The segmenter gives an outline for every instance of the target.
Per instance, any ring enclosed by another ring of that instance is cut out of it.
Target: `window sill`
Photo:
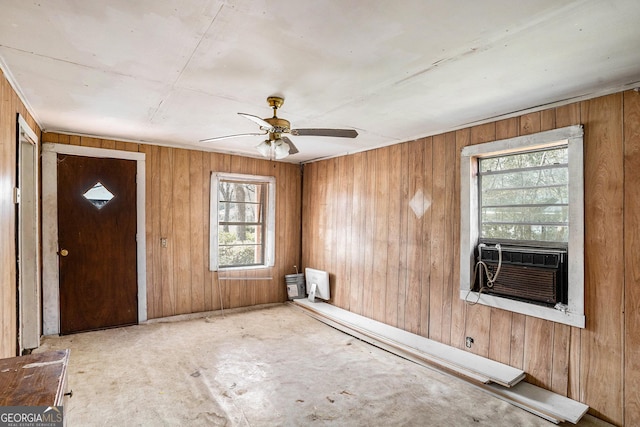
[[[258,266],[227,267],[217,269],[218,275],[218,280],[223,281],[273,281],[273,277],[271,273],[271,267],[262,265]],[[253,272],[263,271],[264,274],[258,275]]]
[[[244,271],[259,270],[263,270],[272,268],[272,267],[264,265],[254,265],[250,266],[247,266],[221,267],[217,269],[218,272],[235,271]]]
[[[554,308],[537,305],[483,293],[479,296],[478,304],[501,309],[526,315],[539,318],[580,328],[585,328],[585,318],[584,314],[574,312],[569,309],[564,312]],[[465,298],[469,301],[476,301],[478,294],[477,292],[470,292],[467,297],[467,291],[460,290],[460,299],[465,300]]]

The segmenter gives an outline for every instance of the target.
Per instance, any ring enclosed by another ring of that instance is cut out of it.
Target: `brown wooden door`
[[[58,213],[60,292],[60,334],[100,329],[137,323],[136,201],[136,161],[85,157],[58,154]]]

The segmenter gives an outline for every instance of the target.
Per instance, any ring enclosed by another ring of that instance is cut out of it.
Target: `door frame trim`
[[[16,197],[17,211],[17,267],[18,289],[18,349],[20,354],[26,349],[31,349],[39,347],[41,331],[40,275],[41,271],[39,259],[40,250],[39,227],[39,187],[38,183],[39,167],[39,138],[20,113],[17,117],[17,154],[16,187],[20,196]]]
[[[146,186],[145,163],[145,153],[52,143],[44,143],[42,147],[42,211],[43,279],[42,283],[43,301],[43,335],[55,335],[60,333],[59,271],[58,256],[57,162],[57,154],[64,154],[100,158],[110,158],[136,161],[137,166],[136,191],[137,218],[136,243],[137,262],[138,324],[147,320],[146,271],[146,231],[145,190]]]

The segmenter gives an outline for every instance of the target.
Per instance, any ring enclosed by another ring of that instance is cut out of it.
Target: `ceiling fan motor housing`
[[[287,120],[275,117],[270,118],[263,119],[273,127],[269,133],[269,140],[279,139],[281,133],[290,133],[290,122]]]

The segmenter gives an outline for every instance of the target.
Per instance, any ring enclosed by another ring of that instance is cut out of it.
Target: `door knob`
[[[59,254],[64,257],[65,257],[69,254],[68,250],[64,249],[60,250]]]

